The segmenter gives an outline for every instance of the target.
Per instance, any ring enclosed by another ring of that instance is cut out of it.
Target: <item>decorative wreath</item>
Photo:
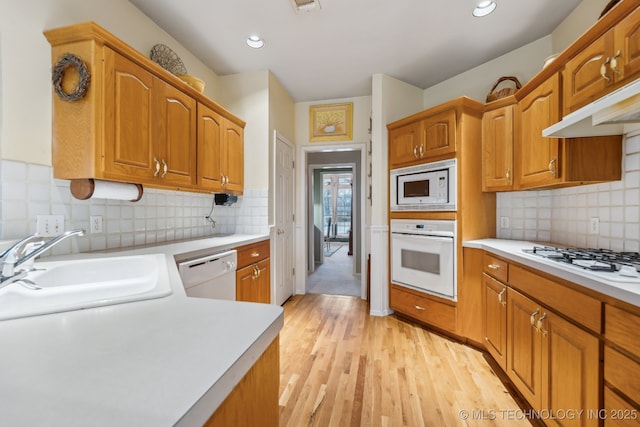
[[[52,73],[52,79],[55,91],[61,99],[71,102],[71,101],[75,101],[84,97],[88,88],[91,76],[85,63],[76,55],[69,53],[65,53],[59,58],[54,67]],[[61,84],[65,71],[70,67],[75,67],[79,76],[79,80],[74,90],[68,93],[64,91]]]

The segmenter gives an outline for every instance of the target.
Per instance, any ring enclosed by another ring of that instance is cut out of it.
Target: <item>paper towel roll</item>
[[[73,196],[78,199],[82,200],[86,200],[90,198],[95,198],[121,200],[125,200],[134,202],[140,200],[143,194],[143,187],[139,184],[115,182],[91,179],[76,179],[71,181],[70,189]]]

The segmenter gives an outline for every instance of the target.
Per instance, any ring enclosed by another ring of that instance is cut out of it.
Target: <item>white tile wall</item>
[[[627,135],[624,143],[623,180],[614,182],[551,190],[498,193],[497,199],[497,234],[498,238],[517,239],[550,242],[572,246],[605,248],[620,251],[640,251],[640,132]],[[599,218],[599,232],[594,234],[590,232],[591,218]],[[500,228],[500,217],[509,217],[510,228]]]
[[[52,249],[54,254],[61,254],[136,246],[186,239],[206,237],[218,233],[268,234],[268,190],[247,190],[233,206],[214,206],[212,216],[216,222],[215,230],[203,218],[211,212],[214,195],[149,189],[145,189],[142,199],[136,203],[116,200],[93,199],[82,201],[72,197],[69,188],[69,181],[53,179],[51,167],[5,160],[0,163],[0,240],[17,239],[36,232],[36,215],[61,214],[65,216],[65,229],[89,228],[89,217],[96,214],[103,217],[103,233],[94,234],[61,243]]]

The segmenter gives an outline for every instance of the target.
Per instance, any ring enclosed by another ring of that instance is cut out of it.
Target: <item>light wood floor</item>
[[[285,324],[280,335],[280,426],[302,427],[309,426],[532,426],[523,417],[517,405],[479,352],[392,316],[382,317],[369,317],[367,303],[356,297],[308,294],[294,297],[284,304]],[[468,411],[469,418],[465,420],[462,411]]]

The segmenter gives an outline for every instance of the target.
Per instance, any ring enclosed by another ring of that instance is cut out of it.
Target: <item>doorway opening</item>
[[[365,170],[366,152],[365,144],[350,144],[349,149],[343,145],[303,147],[300,160],[306,167],[300,178],[302,192],[300,197],[305,201],[303,215],[305,225],[301,243],[306,247],[306,263],[299,266],[306,272],[300,293],[321,293],[358,296],[367,299],[366,276],[366,258],[364,261],[366,209],[365,196],[366,174]]]

